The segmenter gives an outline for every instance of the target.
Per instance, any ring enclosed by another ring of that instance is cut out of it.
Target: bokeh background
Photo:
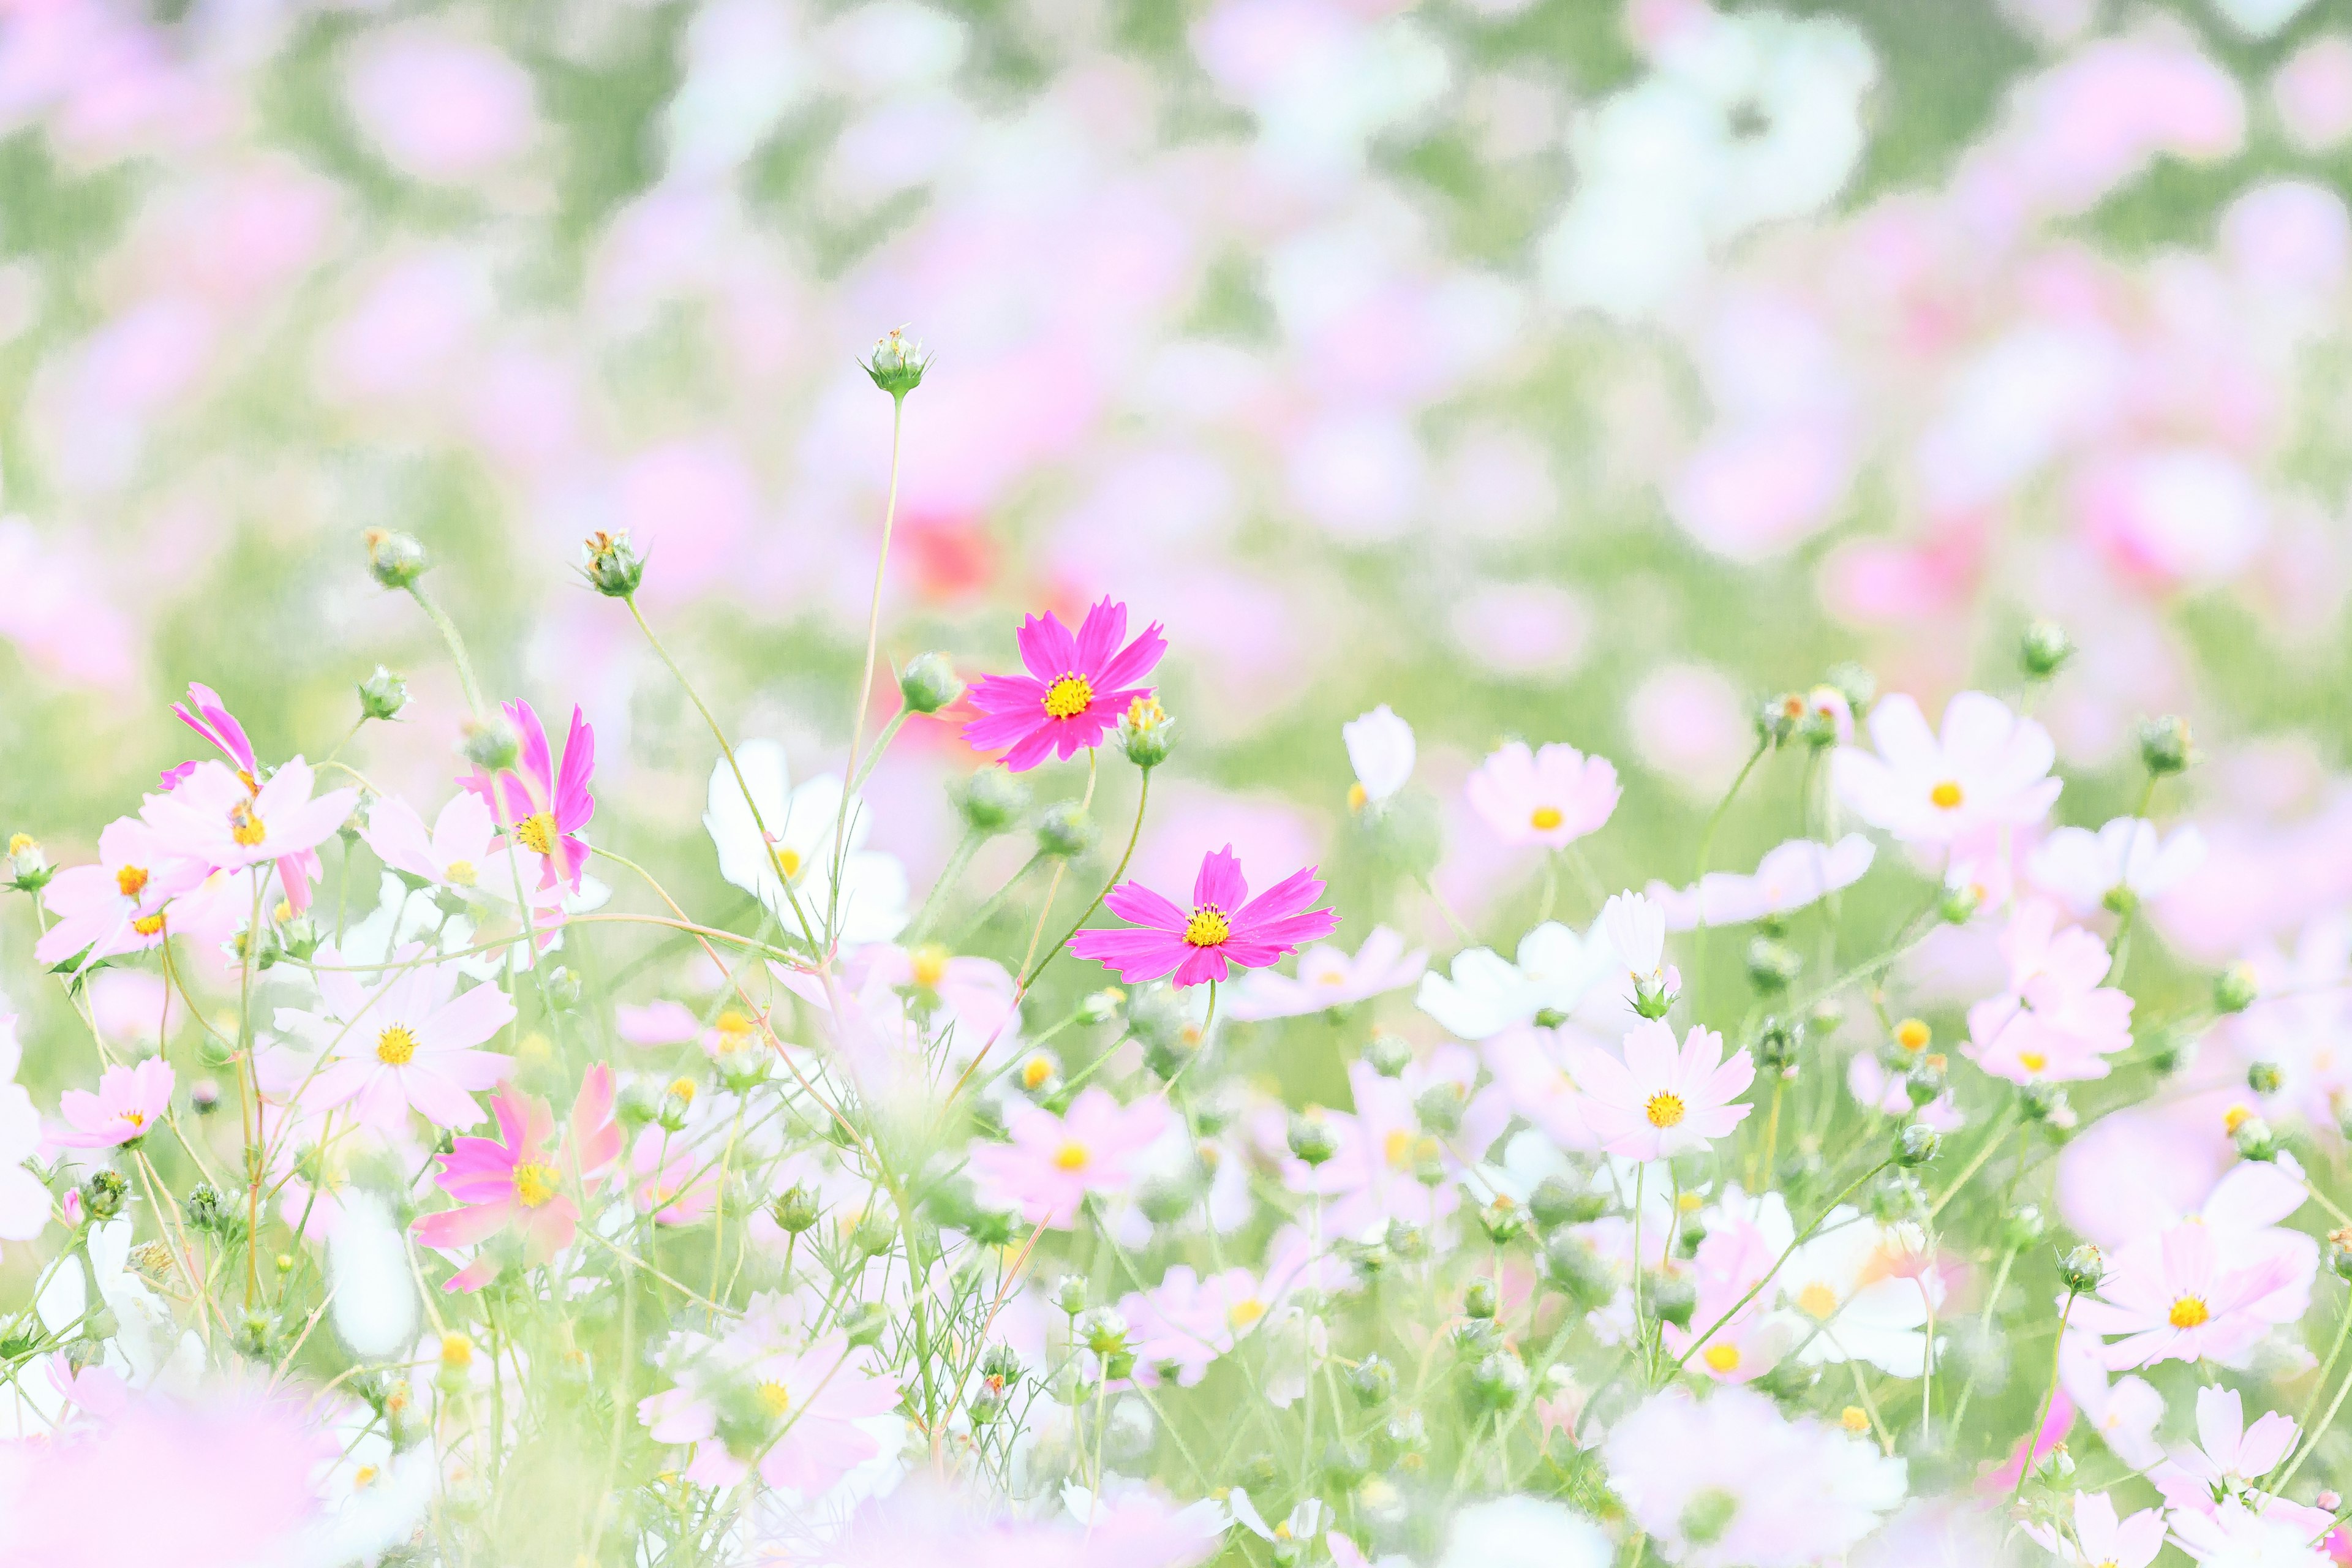
[[[1530,879],[1464,819],[1454,782],[1506,732],[1609,754],[1633,785],[1592,858],[1608,887],[1685,877],[1698,823],[1749,749],[1754,703],[1851,658],[1928,704],[1973,681],[2014,694],[2018,628],[2053,615],[2084,651],[2042,704],[2071,777],[2060,816],[2096,825],[2137,793],[2131,725],[2145,713],[2187,714],[2204,753],[2182,796],[2215,852],[2157,915],[2167,940],[2200,962],[2231,958],[2352,895],[2352,804],[2340,768],[2352,405],[2346,398],[2352,5],[2281,0],[1872,0],[1713,8],[1694,0],[941,0],[299,5],[274,0],[7,0],[0,15],[0,820],[69,862],[194,743],[163,710],[191,678],[218,688],[271,756],[330,751],[356,717],[351,685],[382,662],[407,674],[417,702],[345,754],[428,811],[446,795],[462,701],[429,626],[363,572],[363,529],[415,532],[496,694],[584,708],[600,734],[598,836],[719,897],[699,818],[709,742],[621,611],[578,581],[581,536],[625,527],[652,557],[642,600],[737,732],[783,738],[806,773],[839,763],[882,510],[891,411],[856,364],[881,331],[904,325],[938,357],[910,402],[884,651],[1002,668],[1019,613],[1115,594],[1169,627],[1166,700],[1185,729],[1139,867],[1165,883],[1227,838],[1257,864],[1351,866],[1339,722],[1386,700],[1421,731],[1423,777],[1454,813],[1440,888],[1496,934]],[[917,723],[874,782],[876,837],[924,882],[957,831],[939,786],[972,763],[945,726]],[[1790,830],[1786,811],[1730,823],[1717,862],[1736,865]],[[5,979],[30,991],[28,919],[6,932]],[[1443,937],[1425,901],[1392,913]]]

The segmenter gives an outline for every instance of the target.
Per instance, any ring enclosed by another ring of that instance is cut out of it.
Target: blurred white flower
[[[1342,736],[1365,803],[1377,804],[1390,799],[1405,786],[1416,763],[1416,742],[1412,727],[1385,703],[1342,726]]]
[[[368,1359],[383,1358],[411,1342],[417,1330],[418,1305],[403,1237],[383,1200],[372,1194],[348,1191],[342,1197],[342,1220],[328,1236],[328,1275],[332,1286],[331,1312],[336,1331],[352,1351]]]
[[[2193,826],[2184,826],[2164,837],[2151,822],[2137,817],[2118,817],[2095,831],[2072,826],[2056,829],[2031,854],[2028,872],[2036,886],[2058,899],[2079,919],[2107,906],[2120,890],[2136,900],[2160,897],[2201,867],[2207,851],[2203,835]]]
[[[1465,1040],[1483,1040],[1513,1025],[1530,1022],[1545,1012],[1570,1014],[1617,963],[1612,943],[1599,931],[1584,937],[1559,922],[1545,922],[1528,932],[1517,948],[1516,964],[1486,948],[1469,949],[1456,955],[1448,976],[1423,974],[1416,998],[1418,1006],[1454,1034]]]
[[[711,772],[704,824],[713,841],[724,879],[762,900],[787,935],[799,937],[803,915],[816,936],[832,905],[836,824],[841,819],[843,780],[836,774],[819,775],[793,790],[783,747],[772,740],[751,740],[736,746],[742,783],[723,757]],[[840,940],[852,944],[890,941],[907,921],[908,879],[902,864],[893,856],[862,848],[872,824],[861,795],[848,802],[839,903]]]
[[[1474,1504],[1457,1512],[1449,1525],[1437,1568],[1606,1568],[1615,1556],[1612,1542],[1600,1526],[1555,1500],[1513,1494]]]

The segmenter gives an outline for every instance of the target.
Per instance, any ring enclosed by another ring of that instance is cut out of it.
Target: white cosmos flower
[[[1383,704],[1342,727],[1342,736],[1365,803],[1379,804],[1394,796],[1406,784],[1416,763],[1416,742],[1411,725]]]
[[[1472,1504],[1454,1515],[1437,1568],[1605,1568],[1614,1556],[1613,1545],[1601,1527],[1557,1501],[1523,1495],[1509,1495]]]
[[[1517,948],[1516,964],[1486,947],[1464,951],[1454,959],[1450,975],[1423,974],[1416,998],[1417,1005],[1453,1034],[1465,1040],[1483,1040],[1515,1024],[1528,1023],[1545,1011],[1570,1014],[1616,965],[1612,944],[1599,931],[1584,938],[1564,924],[1548,921],[1528,931]]]
[[[735,748],[743,784],[723,757],[712,770],[705,817],[725,880],[760,898],[789,936],[800,937],[803,915],[821,941],[821,926],[835,902],[832,877],[836,826],[842,819],[843,779],[825,773],[793,789],[783,747],[772,740],[751,740]],[[846,813],[846,845],[838,904],[839,939],[852,944],[892,940],[908,920],[908,879],[902,864],[891,855],[862,849],[872,823],[862,796],[852,796]]]
[[[2097,911],[2119,889],[2140,900],[2161,897],[2203,864],[2207,844],[2195,826],[2184,826],[2164,837],[2150,821],[2136,817],[2118,817],[2094,832],[2081,827],[2058,827],[2033,851],[2028,866],[2033,883],[2062,900],[2077,918]]]
[[[1919,1279],[1890,1271],[1887,1264],[1905,1251],[1906,1240],[1845,1206],[1833,1211],[1817,1236],[1797,1249],[1781,1268],[1777,1281],[1783,1300],[1818,1331],[1804,1345],[1800,1359],[1809,1363],[1864,1361],[1898,1377],[1919,1377],[1925,1367],[1929,1303]]]

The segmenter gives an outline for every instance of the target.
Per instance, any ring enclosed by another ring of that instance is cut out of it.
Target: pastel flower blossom
[[[1410,780],[1417,757],[1415,736],[1410,725],[1384,704],[1341,726],[1343,741],[1357,781],[1349,793],[1351,806],[1377,805],[1395,796]]]
[[[1677,969],[1664,961],[1665,913],[1661,905],[1644,895],[1629,891],[1612,896],[1605,903],[1599,922],[1616,957],[1627,1003],[1644,1017],[1662,1017],[1680,991],[1681,977]]]
[[[2097,1297],[2078,1299],[2071,1321],[2114,1341],[2105,1353],[2110,1370],[2141,1369],[2167,1360],[2208,1361],[2229,1367],[2240,1367],[2276,1321],[2265,1306],[2292,1276],[2292,1264],[2277,1254],[2234,1267],[2208,1226],[2191,1221],[2130,1244],[2119,1251]]]
[[[1143,1168],[1145,1152],[1171,1124],[1166,1102],[1151,1098],[1124,1107],[1105,1089],[1092,1086],[1080,1093],[1062,1117],[1034,1106],[1013,1116],[1006,1142],[975,1142],[971,1152],[970,1166],[982,1203],[1015,1210],[1029,1223],[1064,1229],[1072,1228],[1085,1199],[1091,1194],[1113,1196],[1128,1192]]]
[[[1534,752],[1523,742],[1512,741],[1490,755],[1468,779],[1465,792],[1470,803],[1503,842],[1560,848],[1598,829],[1609,820],[1622,794],[1615,769],[1606,758],[1589,757],[1572,746],[1555,742]]]
[[[508,1089],[493,1097],[492,1107],[500,1135],[496,1139],[460,1136],[439,1160],[437,1182],[461,1206],[425,1215],[413,1227],[418,1242],[440,1251],[477,1246],[503,1232],[519,1234],[525,1267],[544,1263],[572,1243],[580,1215],[579,1206],[566,1190],[568,1178],[590,1188],[620,1154],[622,1132],[613,1116],[614,1083],[610,1068],[599,1063],[588,1069],[572,1107],[567,1146],[555,1151],[553,1116],[545,1101]],[[497,1275],[499,1260],[487,1250],[444,1283],[445,1292],[478,1290]]]
[[[2173,1543],[2193,1561],[2218,1568],[2329,1568],[2340,1559],[2311,1543],[2319,1532],[2251,1508],[2232,1498],[2210,1513],[2176,1510],[2168,1516]]]
[[[1133,702],[1151,695],[1151,689],[1138,683],[1156,666],[1167,647],[1158,622],[1121,647],[1129,619],[1126,606],[1107,597],[1090,608],[1075,636],[1052,612],[1025,619],[1015,637],[1026,676],[986,676],[973,685],[968,698],[981,716],[966,723],[961,734],[979,752],[1004,751],[1003,764],[1009,772],[1027,771],[1053,753],[1063,761],[1097,745]]]
[[[415,809],[395,796],[381,799],[372,807],[360,836],[388,867],[440,886],[462,890],[481,889],[496,896],[502,883],[511,890],[512,877],[496,853],[496,826],[485,799],[468,790],[455,795],[441,809],[429,834]]]
[[[16,1014],[0,1014],[0,1241],[30,1241],[38,1236],[49,1220],[52,1205],[48,1188],[24,1165],[45,1141],[41,1120],[28,1091],[14,1080],[22,1058]]]
[[[1981,692],[1962,691],[1947,706],[1940,735],[1929,730],[1916,700],[1904,694],[1890,695],[1873,707],[1867,724],[1876,753],[1842,745],[1832,756],[1832,778],[1840,797],[1864,820],[1909,843],[1946,844],[1987,826],[2027,827],[2042,820],[2060,792],[2061,781],[2048,776],[2056,754],[2050,735],[2037,721],[2014,715],[2000,700]]]
[[[170,848],[215,870],[238,870],[308,852],[336,832],[357,802],[356,788],[337,789],[313,798],[314,773],[299,755],[286,763],[255,791],[225,764],[208,760],[195,764],[167,795],[149,796],[141,815]]]
[[[1874,847],[1867,837],[1853,833],[1828,846],[1811,838],[1788,840],[1764,855],[1754,874],[1707,872],[1693,888],[1676,889],[1654,880],[1647,889],[1648,896],[1664,907],[1667,931],[1688,931],[1703,926],[1727,926],[1790,914],[1859,881],[1874,862]]]
[[[1132,929],[1107,928],[1081,931],[1067,943],[1076,957],[1101,961],[1131,984],[1171,977],[1179,988],[1226,980],[1233,967],[1261,968],[1308,943],[1331,935],[1339,924],[1336,912],[1310,908],[1325,890],[1313,868],[1297,871],[1252,900],[1231,845],[1204,857],[1196,879],[1189,910],[1131,880],[1112,889],[1103,900],[1111,912],[1133,923]]]
[[[1181,1387],[1198,1384],[1213,1361],[1233,1352],[1238,1342],[1268,1316],[1274,1293],[1245,1268],[1233,1268],[1202,1280],[1190,1266],[1180,1264],[1170,1267],[1160,1285],[1153,1290],[1130,1292],[1120,1301],[1118,1310],[1129,1326],[1129,1345],[1136,1357],[1136,1380],[1149,1386],[1158,1384],[1165,1373]]]
[[[595,760],[593,731],[575,704],[559,772],[543,726],[528,700],[504,703],[502,709],[521,740],[517,768],[500,770],[494,777],[478,764],[462,784],[489,807],[520,847],[543,858],[538,885],[547,889],[561,883],[579,891],[590,848],[577,835],[593,816],[594,801],[588,788]]]
[[[2260,1484],[2294,1448],[2301,1429],[2295,1420],[2279,1412],[2265,1412],[2249,1426],[2244,1418],[2242,1400],[2239,1391],[2209,1384],[2199,1389],[2195,1405],[2197,1444],[2172,1448],[2166,1462],[2155,1468],[2150,1477],[2173,1509],[2211,1515],[2224,1499],[2239,1498],[2268,1513],[2279,1504],[2260,1489]],[[2333,1522],[2324,1511],[2296,1509],[2314,1516],[2304,1531],[2306,1537],[2317,1535]]]
[[[173,1069],[159,1056],[132,1067],[112,1066],[103,1070],[97,1091],[68,1089],[60,1096],[59,1110],[70,1130],[53,1133],[55,1142],[69,1147],[103,1148],[132,1143],[149,1134],[168,1111],[175,1080]]]
[[[1583,1046],[1570,1052],[1570,1068],[1586,1095],[1582,1112],[1607,1152],[1645,1162],[1706,1149],[1713,1140],[1729,1135],[1752,1108],[1734,1103],[1754,1079],[1754,1066],[1745,1047],[1725,1060],[1721,1035],[1695,1024],[1678,1050],[1672,1028],[1661,1021],[1644,1020],[1625,1036],[1623,1061],[1598,1047]]]
[[[2030,1523],[2023,1528],[2033,1539],[2074,1568],[2147,1568],[2166,1542],[2165,1517],[2161,1509],[2147,1509],[2121,1518],[2108,1492],[2077,1491],[2074,1500],[2072,1540],[2066,1539],[2046,1526]]]
[[[2195,826],[2184,826],[2165,837],[2146,819],[2119,816],[2095,832],[2081,827],[2057,827],[2033,850],[2027,862],[2033,885],[2060,901],[2079,920],[2104,908],[2118,910],[2141,900],[2160,897],[2195,872],[2204,862],[2207,845]]]
[[[792,937],[823,936],[827,915],[837,908],[840,940],[850,944],[886,942],[896,936],[907,922],[908,882],[904,868],[894,856],[864,848],[873,822],[863,795],[852,795],[845,811],[845,841],[835,837],[844,821],[842,776],[824,773],[793,788],[784,749],[776,742],[755,738],[735,748],[741,781],[724,757],[715,765],[709,784],[704,825],[715,846],[722,878],[762,900],[782,931]],[[840,860],[840,886],[835,889],[835,860]]]
[[[236,765],[237,776],[250,793],[259,794],[261,765],[243,727],[215,691],[204,684],[192,682],[188,689],[188,701],[173,704],[173,711],[182,721],[221,751]],[[278,876],[289,909],[298,915],[309,907],[311,888],[322,870],[315,847],[306,847],[278,859]],[[169,793],[195,770],[196,763],[188,761],[162,774],[162,788]]]
[[[410,1109],[446,1128],[476,1126],[484,1113],[473,1095],[499,1084],[513,1068],[513,1058],[478,1048],[513,1021],[516,1010],[505,993],[494,984],[478,984],[461,994],[455,991],[461,973],[455,963],[424,962],[430,951],[421,944],[404,944],[390,956],[396,967],[386,976],[351,973],[332,942],[318,952],[319,1010],[280,1009],[277,1026],[331,1053],[311,1084],[310,1103],[320,1110],[349,1103],[362,1119],[381,1128],[396,1128]]]
[[[35,944],[35,958],[44,965],[56,965],[87,951],[90,962],[157,946],[164,942],[171,901],[202,884],[209,869],[139,817],[121,817],[100,833],[98,864],[58,870],[41,895],[55,921]]]
[[[1426,966],[1426,950],[1405,951],[1405,938],[1389,927],[1375,927],[1352,957],[1334,945],[1318,945],[1301,952],[1295,979],[1269,970],[1248,973],[1235,986],[1228,1016],[1244,1022],[1300,1016],[1349,1005],[1410,985],[1422,979]]]
[[[2110,1071],[2105,1058],[2130,1047],[2133,999],[2121,990],[2101,985],[2113,960],[2104,942],[2079,926],[2058,930],[2056,906],[2037,899],[2019,904],[1998,942],[2010,969],[2010,988],[1969,1008],[1969,1040],[1962,1051],[1987,1072],[2020,1084],[2103,1078]]]
[[[1465,1040],[1484,1040],[1514,1026],[1534,1022],[1544,1014],[1571,1014],[1616,965],[1614,950],[1599,930],[1582,936],[1559,922],[1547,921],[1530,930],[1520,941],[1514,963],[1486,948],[1472,948],[1456,954],[1447,975],[1424,974],[1416,995],[1416,1005],[1450,1032]]]

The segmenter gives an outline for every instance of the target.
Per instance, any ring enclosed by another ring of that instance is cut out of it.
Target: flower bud
[[[47,884],[54,873],[39,843],[28,835],[19,833],[10,836],[6,847],[8,866],[12,877],[11,887],[30,893],[38,891]]]
[[[2051,619],[2037,619],[2027,626],[2021,640],[2020,650],[2021,664],[2028,679],[2037,681],[2049,679],[2073,657],[2075,648],[2064,628]]]
[[[999,766],[982,768],[958,784],[950,785],[950,796],[968,830],[983,837],[998,835],[1012,829],[1027,807],[1030,799],[1027,786]]]
[[[1091,1025],[1101,1025],[1115,1017],[1128,998],[1126,993],[1118,987],[1108,987],[1087,994],[1081,1001],[1076,1010],[1078,1021]]]
[[[1543,1251],[1544,1272],[1571,1298],[1590,1310],[1606,1303],[1615,1290],[1610,1268],[1593,1247],[1571,1231],[1562,1230],[1549,1237]]]
[[[1915,1122],[1903,1128],[1895,1140],[1895,1159],[1898,1166],[1911,1168],[1931,1162],[1939,1151],[1941,1140],[1939,1132],[1925,1122]]]
[[[515,767],[520,755],[520,737],[513,723],[501,712],[494,712],[487,717],[467,721],[462,733],[461,752],[467,760],[494,773]]]
[[[1409,1042],[1396,1035],[1381,1032],[1374,1034],[1363,1049],[1362,1058],[1381,1077],[1390,1079],[1398,1078],[1412,1062],[1413,1052]]]
[[[199,1231],[215,1231],[225,1229],[234,1212],[226,1197],[209,1183],[200,1183],[190,1190],[184,1201],[183,1207],[189,1226]]]
[[[1465,1289],[1463,1309],[1466,1317],[1480,1320],[1492,1320],[1496,1316],[1498,1306],[1498,1292],[1495,1281],[1486,1278],[1472,1280]]]
[[[1311,1167],[1318,1167],[1336,1154],[1336,1140],[1333,1131],[1321,1119],[1304,1115],[1294,1115],[1289,1121],[1287,1139],[1288,1146],[1294,1156]]]
[[[856,1347],[873,1347],[878,1344],[889,1324],[889,1312],[880,1302],[864,1301],[852,1304],[843,1310],[840,1321],[849,1345]]]
[[[2330,1232],[2326,1238],[2326,1255],[2328,1267],[2341,1278],[2352,1281],[2352,1227],[2342,1227]]]
[[[1802,1025],[1774,1017],[1765,1019],[1750,1047],[1751,1055],[1758,1068],[1768,1072],[1785,1072],[1796,1066],[1802,1039]]]
[[[1099,836],[1098,826],[1076,801],[1061,801],[1046,806],[1039,815],[1034,828],[1040,854],[1052,858],[1071,858],[1086,854],[1095,847]]]
[[[1759,936],[1751,941],[1747,953],[1747,967],[1751,983],[1759,993],[1774,994],[1786,990],[1802,970],[1803,960],[1794,949],[1771,938]]]
[[[1945,1093],[1949,1084],[1945,1058],[1938,1055],[1929,1054],[1910,1067],[1904,1075],[1905,1093],[1915,1108],[1927,1106]]]
[[[1525,1233],[1528,1216],[1526,1209],[1505,1197],[1498,1197],[1477,1210],[1477,1222],[1492,1245],[1498,1247],[1506,1246]]]
[[[1155,696],[1135,698],[1118,724],[1116,733],[1121,751],[1133,764],[1147,771],[1164,763],[1172,751],[1176,736],[1176,721],[1168,716]]]
[[[2001,1223],[2002,1246],[2011,1251],[2021,1251],[2037,1244],[2046,1231],[2046,1222],[2041,1210],[2033,1205],[2021,1205],[2005,1214]]]
[[[920,384],[930,360],[919,343],[907,337],[903,328],[893,329],[879,340],[863,365],[875,385],[900,401]]]
[[[2259,994],[2258,981],[2250,964],[2240,963],[2222,972],[2214,981],[2213,1004],[2217,1012],[2226,1015],[2242,1012],[2255,1001]]]
[[[1088,1349],[1099,1355],[1108,1356],[1126,1350],[1129,1326],[1123,1316],[1111,1307],[1101,1307],[1086,1313],[1074,1327],[1074,1336]]]
[[[1500,1411],[1513,1407],[1528,1391],[1531,1382],[1528,1369],[1516,1352],[1506,1349],[1489,1352],[1474,1366],[1469,1379],[1473,1398],[1491,1410]]]
[[[1544,1177],[1530,1194],[1528,1208],[1538,1225],[1548,1231],[1565,1225],[1587,1224],[1598,1219],[1606,1209],[1601,1194],[1574,1185],[1558,1175]]]
[[[2275,1063],[2259,1060],[2250,1065],[2245,1078],[2249,1087],[2255,1093],[2267,1096],[2277,1093],[2283,1082],[2283,1073]]]
[[[1876,690],[1876,679],[1870,669],[1847,660],[1832,666],[1825,674],[1825,682],[1838,690],[1845,699],[1851,712],[1858,716],[1865,713],[1874,702]]]
[[[1385,1245],[1397,1258],[1407,1261],[1418,1260],[1428,1256],[1428,1238],[1423,1227],[1411,1221],[1400,1218],[1391,1218],[1386,1227]]]
[[[1433,1085],[1414,1099],[1413,1106],[1418,1124],[1424,1131],[1442,1136],[1450,1135],[1460,1128],[1465,1103],[1465,1092],[1459,1083],[1443,1081]]]
[[[1009,1344],[1001,1342],[992,1345],[984,1352],[980,1367],[982,1376],[1001,1384],[1009,1384],[1019,1379],[1024,1370],[1017,1351]]]
[[[932,714],[954,702],[966,689],[946,654],[929,651],[911,659],[899,674],[899,684],[903,703],[910,712]]]
[[[1074,1319],[1086,1310],[1088,1293],[1086,1280],[1077,1275],[1063,1275],[1056,1281],[1048,1297],[1049,1301],[1060,1311]]]
[[[121,1174],[110,1169],[101,1169],[92,1173],[81,1184],[79,1189],[86,1211],[91,1219],[100,1221],[111,1219],[119,1215],[128,1198],[128,1184]]]
[[[813,1228],[822,1216],[818,1192],[805,1184],[797,1184],[773,1201],[770,1209],[771,1216],[777,1226],[790,1236],[797,1236]]]
[[[1368,1355],[1348,1373],[1346,1381],[1360,1404],[1368,1408],[1379,1405],[1392,1397],[1397,1376],[1391,1363],[1375,1352]]]
[[[1655,1318],[1683,1329],[1688,1330],[1696,1304],[1696,1288],[1691,1279],[1681,1275],[1652,1274],[1644,1291],[1648,1304]]]
[[[2150,774],[2159,778],[2183,772],[2196,758],[2189,725],[2178,716],[2167,715],[2144,721],[2138,731],[2138,744],[2142,763]]]
[[[379,664],[369,678],[356,684],[356,693],[363,718],[383,721],[393,721],[404,710],[410,698],[404,677]]]
[[[2073,1294],[2084,1294],[2095,1291],[2105,1278],[2105,1268],[2103,1252],[2097,1247],[2084,1243],[2066,1254],[2060,1265],[2059,1273],[2060,1281]]]
[[[2067,1095],[2062,1085],[2038,1082],[2022,1086],[2020,1090],[2019,1102],[2021,1113],[2027,1121],[2055,1124],[2070,1124],[2072,1113]]]
[[[218,1110],[221,1101],[221,1091],[218,1083],[211,1078],[203,1078],[196,1080],[190,1089],[190,1100],[192,1108],[199,1116],[208,1116]]]
[[[429,563],[423,545],[410,534],[382,529],[369,529],[363,536],[368,553],[370,572],[378,583],[388,589],[406,589],[421,576]]]
[[[588,535],[583,545],[583,571],[590,584],[600,594],[612,597],[627,599],[636,592],[644,575],[644,559],[631,544],[626,530],[612,532],[598,531]]]
[[[2240,1121],[2231,1133],[2232,1142],[2242,1158],[2252,1161],[2269,1162],[2276,1159],[2280,1147],[2275,1132],[2265,1120],[2257,1116],[2248,1116]]]
[[[1808,710],[1803,696],[1792,691],[1785,691],[1765,700],[1755,711],[1756,730],[1759,742],[1775,746],[1784,744],[1794,736]]]
[[[1957,926],[1966,924],[1976,913],[1982,904],[1983,897],[1981,890],[1973,886],[1948,888],[1943,893],[1937,907],[1937,915],[1945,923]]]

